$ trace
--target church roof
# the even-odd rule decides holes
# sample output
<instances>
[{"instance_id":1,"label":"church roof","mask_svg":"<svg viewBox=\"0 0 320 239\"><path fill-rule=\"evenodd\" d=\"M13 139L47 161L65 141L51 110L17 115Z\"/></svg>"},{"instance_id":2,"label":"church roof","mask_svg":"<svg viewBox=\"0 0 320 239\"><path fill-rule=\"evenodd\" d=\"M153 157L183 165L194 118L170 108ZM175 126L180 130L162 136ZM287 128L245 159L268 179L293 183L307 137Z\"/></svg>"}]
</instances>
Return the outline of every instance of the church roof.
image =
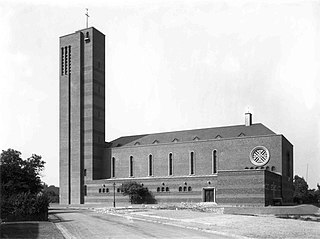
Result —
<instances>
[{"instance_id":1,"label":"church roof","mask_svg":"<svg viewBox=\"0 0 320 239\"><path fill-rule=\"evenodd\" d=\"M217 139L222 140L227 138L242 137L253 136L274 135L275 133L261 123L253 124L249 126L242 125L219 127L209 128L188 130L158 133L147 134L141 135L127 136L121 137L110 142L109 147L135 146L140 145L150 145L156 142L159 144L167 143L186 142L201 140Z\"/></svg>"}]
</instances>

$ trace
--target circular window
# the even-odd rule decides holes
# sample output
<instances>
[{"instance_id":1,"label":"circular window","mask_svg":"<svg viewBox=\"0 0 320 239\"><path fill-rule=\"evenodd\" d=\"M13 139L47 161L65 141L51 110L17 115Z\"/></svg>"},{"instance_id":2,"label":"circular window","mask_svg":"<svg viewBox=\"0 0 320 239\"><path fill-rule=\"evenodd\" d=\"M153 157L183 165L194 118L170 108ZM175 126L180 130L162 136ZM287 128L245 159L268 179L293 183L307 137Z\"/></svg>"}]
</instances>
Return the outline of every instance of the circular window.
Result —
<instances>
[{"instance_id":1,"label":"circular window","mask_svg":"<svg viewBox=\"0 0 320 239\"><path fill-rule=\"evenodd\" d=\"M269 152L267 148L263 146L258 146L254 148L253 148L250 153L250 159L251 163L257 166L262 166L266 164L269 160Z\"/></svg>"}]
</instances>

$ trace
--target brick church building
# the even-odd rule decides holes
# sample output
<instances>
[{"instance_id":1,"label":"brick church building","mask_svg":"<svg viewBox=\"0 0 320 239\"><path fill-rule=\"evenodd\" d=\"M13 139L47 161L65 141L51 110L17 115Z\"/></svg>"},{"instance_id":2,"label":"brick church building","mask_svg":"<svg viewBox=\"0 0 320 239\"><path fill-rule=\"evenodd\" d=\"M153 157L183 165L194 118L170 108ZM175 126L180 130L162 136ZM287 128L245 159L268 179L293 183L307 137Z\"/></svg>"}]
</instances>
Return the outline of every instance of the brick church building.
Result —
<instances>
[{"instance_id":1,"label":"brick church building","mask_svg":"<svg viewBox=\"0 0 320 239\"><path fill-rule=\"evenodd\" d=\"M245 123L240 125L129 136L121 137L110 142L105 142L105 35L91 27L60 37L60 200L60 204L107 203L112 204L114 193L118 202L124 202L129 200L120 193L120 184L130 181L135 181L142 184L152 192L157 202L215 202L222 205L250 205L265 206L277 203L288 204L292 202L293 192L293 146L283 135L275 133L262 124L252 124L252 116L249 112L245 114Z\"/></svg>"}]
</instances>

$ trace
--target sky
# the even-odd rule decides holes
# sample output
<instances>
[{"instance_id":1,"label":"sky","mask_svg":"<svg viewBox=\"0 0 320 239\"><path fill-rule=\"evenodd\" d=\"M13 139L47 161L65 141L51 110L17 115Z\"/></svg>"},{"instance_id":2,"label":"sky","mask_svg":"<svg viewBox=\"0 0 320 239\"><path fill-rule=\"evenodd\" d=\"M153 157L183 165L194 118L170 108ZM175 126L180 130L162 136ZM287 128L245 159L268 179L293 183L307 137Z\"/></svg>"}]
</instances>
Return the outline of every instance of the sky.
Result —
<instances>
[{"instance_id":1,"label":"sky","mask_svg":"<svg viewBox=\"0 0 320 239\"><path fill-rule=\"evenodd\" d=\"M106 141L129 135L244 124L244 113L249 110L253 115L253 123L262 123L278 134L283 134L294 146L294 173L304 177L311 188L315 188L320 178L320 1L312 0L176 0L131 0L87 1L1 0L0 5L0 28L2 32L0 39L0 150L12 148L21 152L24 159L35 153L42 156L46 166L41 179L49 185L59 185L59 37L85 28L85 8L89 9L89 26L93 26L106 35Z\"/></svg>"}]
</instances>

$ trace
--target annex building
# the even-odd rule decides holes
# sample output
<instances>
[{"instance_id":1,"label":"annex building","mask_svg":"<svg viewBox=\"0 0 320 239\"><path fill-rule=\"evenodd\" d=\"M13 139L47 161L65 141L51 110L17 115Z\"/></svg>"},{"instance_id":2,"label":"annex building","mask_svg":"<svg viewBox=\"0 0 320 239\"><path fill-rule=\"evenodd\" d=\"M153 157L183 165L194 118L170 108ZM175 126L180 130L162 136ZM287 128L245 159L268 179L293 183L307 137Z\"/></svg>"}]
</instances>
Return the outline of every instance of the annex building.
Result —
<instances>
[{"instance_id":1,"label":"annex building","mask_svg":"<svg viewBox=\"0 0 320 239\"><path fill-rule=\"evenodd\" d=\"M123 182L134 181L142 184L152 192L158 202L215 202L222 205L257 205L264 206L279 203L288 204L292 202L293 192L293 146L283 135L277 134L262 124L252 124L252 116L249 112L245 114L244 124L229 126L151 134L137 135L121 137L110 142L105 142L105 35L91 27L60 37L60 178L60 204L105 203L113 203L114 189L117 201L128 201L128 197L123 197L119 188Z\"/></svg>"}]
</instances>

